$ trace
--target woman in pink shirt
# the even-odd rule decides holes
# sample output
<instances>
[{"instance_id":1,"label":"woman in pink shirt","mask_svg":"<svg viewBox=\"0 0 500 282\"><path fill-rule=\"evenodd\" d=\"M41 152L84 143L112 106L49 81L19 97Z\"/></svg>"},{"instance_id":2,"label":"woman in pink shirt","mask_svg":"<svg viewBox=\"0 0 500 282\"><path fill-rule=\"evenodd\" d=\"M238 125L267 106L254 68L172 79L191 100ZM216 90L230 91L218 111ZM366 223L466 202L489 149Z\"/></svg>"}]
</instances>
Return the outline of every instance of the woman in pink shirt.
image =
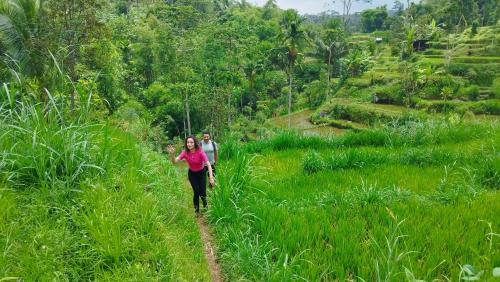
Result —
<instances>
[{"instance_id":1,"label":"woman in pink shirt","mask_svg":"<svg viewBox=\"0 0 500 282\"><path fill-rule=\"evenodd\" d=\"M187 161L189 168L188 177L194 193L193 200L195 211L198 215L199 211L199 198L201 198L204 208L207 208L206 191L206 177L205 166L208 166L209 177L209 181L212 186L214 185L214 179L209 160L203 150L199 147L199 143L194 136L190 136L185 139L185 149L175 158L175 149L172 145L168 145L167 151L171 154L173 164L183 160Z\"/></svg>"}]
</instances>

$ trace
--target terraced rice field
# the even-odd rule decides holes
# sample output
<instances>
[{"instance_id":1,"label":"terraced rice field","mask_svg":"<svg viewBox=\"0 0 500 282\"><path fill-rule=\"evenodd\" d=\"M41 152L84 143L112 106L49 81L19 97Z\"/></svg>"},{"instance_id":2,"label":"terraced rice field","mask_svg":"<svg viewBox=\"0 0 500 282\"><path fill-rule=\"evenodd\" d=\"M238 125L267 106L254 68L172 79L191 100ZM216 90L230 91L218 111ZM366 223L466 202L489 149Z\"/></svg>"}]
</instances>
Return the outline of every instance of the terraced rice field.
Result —
<instances>
[{"instance_id":1,"label":"terraced rice field","mask_svg":"<svg viewBox=\"0 0 500 282\"><path fill-rule=\"evenodd\" d=\"M380 133L393 142L375 143L378 133L357 133L327 144L322 141L288 139L284 137L275 139L282 151L264 149L252 162L250 156L238 155L224 165L220 189L213 199L215 206L211 218L223 259L223 268L231 280L280 281L300 280L309 281L402 281L416 279L447 281L466 277L461 268L471 264L477 272L484 271L483 278L490 281L494 267L500 265L500 239L496 237L500 229L498 218L500 212L499 179L500 157L499 153L500 131L496 125L466 126L452 130L428 124L420 128L397 129L398 133ZM316 151L295 147L306 143ZM271 141L266 146L277 148Z\"/></svg>"}]
</instances>

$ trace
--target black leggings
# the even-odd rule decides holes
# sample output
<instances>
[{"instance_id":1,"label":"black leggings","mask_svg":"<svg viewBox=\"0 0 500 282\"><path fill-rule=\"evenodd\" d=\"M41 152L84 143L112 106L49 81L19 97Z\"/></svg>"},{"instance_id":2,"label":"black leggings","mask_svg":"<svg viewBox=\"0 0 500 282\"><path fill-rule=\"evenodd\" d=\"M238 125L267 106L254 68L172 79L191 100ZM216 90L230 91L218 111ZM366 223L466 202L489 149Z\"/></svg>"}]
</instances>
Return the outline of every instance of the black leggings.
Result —
<instances>
[{"instance_id":1,"label":"black leggings","mask_svg":"<svg viewBox=\"0 0 500 282\"><path fill-rule=\"evenodd\" d=\"M188 178L192 187L194 195L193 196L193 202L195 209L196 212L199 212L199 198L201 198L204 207L207 207L206 194L206 174L205 169L200 170L202 171L193 171L189 170L188 173Z\"/></svg>"}]
</instances>

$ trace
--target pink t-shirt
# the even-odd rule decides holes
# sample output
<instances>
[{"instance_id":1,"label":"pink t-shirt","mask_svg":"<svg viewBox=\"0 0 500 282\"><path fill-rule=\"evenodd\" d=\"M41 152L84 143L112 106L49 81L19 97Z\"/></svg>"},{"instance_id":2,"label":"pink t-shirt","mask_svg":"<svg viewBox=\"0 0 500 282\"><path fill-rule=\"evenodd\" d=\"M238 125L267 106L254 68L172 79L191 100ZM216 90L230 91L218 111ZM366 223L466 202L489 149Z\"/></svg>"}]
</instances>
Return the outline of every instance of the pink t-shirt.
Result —
<instances>
[{"instance_id":1,"label":"pink t-shirt","mask_svg":"<svg viewBox=\"0 0 500 282\"><path fill-rule=\"evenodd\" d=\"M191 171L199 171L204 169L204 163L208 162L208 159L206 155L202 149L198 149L193 153L183 150L178 157L181 160L186 160Z\"/></svg>"}]
</instances>

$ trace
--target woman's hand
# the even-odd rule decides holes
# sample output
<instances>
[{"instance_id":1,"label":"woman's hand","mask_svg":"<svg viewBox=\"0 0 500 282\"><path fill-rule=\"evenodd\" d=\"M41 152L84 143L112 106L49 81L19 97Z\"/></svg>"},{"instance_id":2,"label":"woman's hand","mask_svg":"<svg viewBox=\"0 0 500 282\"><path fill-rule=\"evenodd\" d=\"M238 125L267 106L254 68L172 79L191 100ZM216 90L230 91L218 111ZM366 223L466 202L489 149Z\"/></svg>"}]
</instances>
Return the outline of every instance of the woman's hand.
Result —
<instances>
[{"instance_id":1,"label":"woman's hand","mask_svg":"<svg viewBox=\"0 0 500 282\"><path fill-rule=\"evenodd\" d=\"M209 182L212 188L213 187L215 186L215 181L213 176L211 177L209 177Z\"/></svg>"},{"instance_id":2,"label":"woman's hand","mask_svg":"<svg viewBox=\"0 0 500 282\"><path fill-rule=\"evenodd\" d=\"M170 144L171 145L167 145L167 150L171 155L175 154L175 150L174 146Z\"/></svg>"}]
</instances>

